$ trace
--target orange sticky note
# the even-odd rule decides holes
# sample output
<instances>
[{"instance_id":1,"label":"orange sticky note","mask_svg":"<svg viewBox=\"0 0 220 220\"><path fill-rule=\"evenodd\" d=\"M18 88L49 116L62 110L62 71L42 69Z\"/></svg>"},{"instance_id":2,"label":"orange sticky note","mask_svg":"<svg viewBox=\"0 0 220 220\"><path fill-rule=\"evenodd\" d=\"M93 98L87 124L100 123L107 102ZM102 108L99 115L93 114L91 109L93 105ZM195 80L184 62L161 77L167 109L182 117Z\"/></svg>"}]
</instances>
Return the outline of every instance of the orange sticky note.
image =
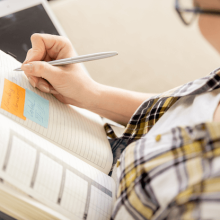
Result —
<instances>
[{"instance_id":1,"label":"orange sticky note","mask_svg":"<svg viewBox=\"0 0 220 220\"><path fill-rule=\"evenodd\" d=\"M23 112L24 112L25 96L25 89L10 81L6 79L4 81L4 87L1 105L1 108L19 117L24 120L26 120L26 117L24 117Z\"/></svg>"}]
</instances>

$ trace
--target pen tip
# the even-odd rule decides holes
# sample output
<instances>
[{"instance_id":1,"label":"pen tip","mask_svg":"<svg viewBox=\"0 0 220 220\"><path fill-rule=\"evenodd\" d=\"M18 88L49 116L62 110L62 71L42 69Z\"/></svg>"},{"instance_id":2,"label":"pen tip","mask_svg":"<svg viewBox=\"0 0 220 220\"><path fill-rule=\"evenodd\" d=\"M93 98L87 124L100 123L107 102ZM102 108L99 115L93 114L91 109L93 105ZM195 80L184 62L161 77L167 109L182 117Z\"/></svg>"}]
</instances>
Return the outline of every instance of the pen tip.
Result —
<instances>
[{"instance_id":1,"label":"pen tip","mask_svg":"<svg viewBox=\"0 0 220 220\"><path fill-rule=\"evenodd\" d=\"M17 68L12 71L22 71L21 68Z\"/></svg>"}]
</instances>

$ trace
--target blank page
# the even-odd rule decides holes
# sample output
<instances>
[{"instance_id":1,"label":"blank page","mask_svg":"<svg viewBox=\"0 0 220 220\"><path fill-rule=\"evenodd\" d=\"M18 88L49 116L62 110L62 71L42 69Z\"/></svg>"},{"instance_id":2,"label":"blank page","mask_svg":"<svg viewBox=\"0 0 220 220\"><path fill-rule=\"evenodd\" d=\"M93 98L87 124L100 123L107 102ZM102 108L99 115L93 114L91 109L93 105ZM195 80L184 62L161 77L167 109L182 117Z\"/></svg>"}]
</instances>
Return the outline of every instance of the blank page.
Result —
<instances>
[{"instance_id":1,"label":"blank page","mask_svg":"<svg viewBox=\"0 0 220 220\"><path fill-rule=\"evenodd\" d=\"M49 100L49 120L48 129L28 119L23 120L8 112L0 108L0 113L10 118L47 139L71 153L82 159L91 165L104 172L107 174L110 171L113 159L111 149L104 130L102 119L98 115L86 110L64 104L55 99L52 95L43 93L31 86L23 72L17 72L12 70L22 65L21 64L8 55L0 51L0 102L2 98L4 83L4 78L5 78L17 84L25 89L27 88L46 99Z\"/></svg>"},{"instance_id":2,"label":"blank page","mask_svg":"<svg viewBox=\"0 0 220 220\"><path fill-rule=\"evenodd\" d=\"M113 179L100 171L51 143L2 115L0 115L0 166L0 178L15 186L19 189L51 208L71 219L110 219L114 198L114 189L115 185Z\"/></svg>"}]
</instances>

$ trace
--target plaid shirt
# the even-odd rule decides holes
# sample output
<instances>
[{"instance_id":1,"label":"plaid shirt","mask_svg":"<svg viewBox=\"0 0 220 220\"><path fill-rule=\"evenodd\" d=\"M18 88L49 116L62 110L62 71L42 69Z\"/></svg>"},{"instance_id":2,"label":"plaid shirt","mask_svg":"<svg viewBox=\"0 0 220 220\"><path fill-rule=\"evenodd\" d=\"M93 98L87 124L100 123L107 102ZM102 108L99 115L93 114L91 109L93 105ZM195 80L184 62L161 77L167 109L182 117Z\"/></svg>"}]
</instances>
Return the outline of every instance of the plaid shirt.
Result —
<instances>
[{"instance_id":1,"label":"plaid shirt","mask_svg":"<svg viewBox=\"0 0 220 220\"><path fill-rule=\"evenodd\" d=\"M161 117L176 101L182 97L190 95L196 95L212 91L220 87L220 68L205 77L194 81L147 100L141 105L132 117L126 128L125 132L121 138L116 138L110 127L106 125L106 130L110 137L112 137L111 144L114 156L121 154L120 157L120 163L117 163L117 198L112 215L112 219L220 219L220 123L204 123L193 126L179 127L174 128L160 135L154 136L146 135L149 131Z\"/></svg>"}]
</instances>

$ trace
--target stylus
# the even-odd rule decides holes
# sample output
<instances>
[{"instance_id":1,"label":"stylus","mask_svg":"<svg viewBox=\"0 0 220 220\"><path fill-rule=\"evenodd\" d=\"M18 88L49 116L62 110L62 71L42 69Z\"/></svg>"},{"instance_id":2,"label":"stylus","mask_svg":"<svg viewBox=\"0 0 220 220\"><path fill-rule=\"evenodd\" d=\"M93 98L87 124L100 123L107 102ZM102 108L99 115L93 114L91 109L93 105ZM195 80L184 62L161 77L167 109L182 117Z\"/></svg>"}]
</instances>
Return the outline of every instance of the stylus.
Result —
<instances>
[{"instance_id":1,"label":"stylus","mask_svg":"<svg viewBox=\"0 0 220 220\"><path fill-rule=\"evenodd\" d=\"M62 59L58 60L50 61L48 63L54 66L66 65L69 64L85 62L89 61L102 59L110 57L117 55L118 55L118 53L113 51L114 52L104 52L91 54L79 56L71 58ZM22 71L22 69L21 68L17 68L13 71Z\"/></svg>"}]
</instances>

